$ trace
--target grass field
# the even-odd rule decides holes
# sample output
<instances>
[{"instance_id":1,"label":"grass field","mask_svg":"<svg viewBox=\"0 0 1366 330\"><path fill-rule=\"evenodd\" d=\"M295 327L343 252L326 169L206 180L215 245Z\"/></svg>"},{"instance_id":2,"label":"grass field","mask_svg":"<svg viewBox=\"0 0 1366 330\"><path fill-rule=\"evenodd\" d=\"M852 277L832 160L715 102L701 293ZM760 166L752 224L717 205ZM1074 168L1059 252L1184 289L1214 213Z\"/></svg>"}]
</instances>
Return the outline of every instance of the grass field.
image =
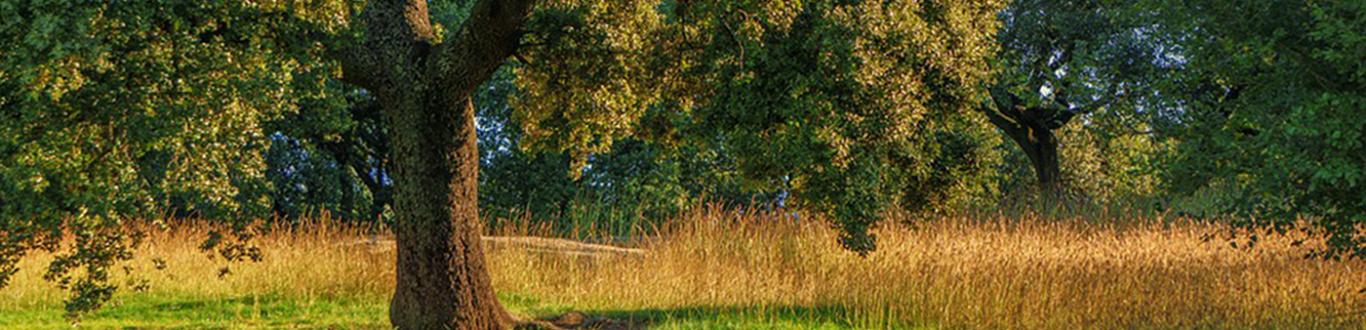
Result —
<instances>
[{"instance_id":1,"label":"grass field","mask_svg":"<svg viewBox=\"0 0 1366 330\"><path fill-rule=\"evenodd\" d=\"M664 329L723 328L742 329L871 328L1323 328L1366 329L1366 261L1333 262L1301 258L1317 241L1294 247L1295 235L1263 235L1255 249L1235 248L1219 236L1230 230L1214 224L1162 223L1138 219L1107 219L1107 226L1085 221L1046 221L1030 218L942 219L881 228L879 250L864 258L838 248L833 231L821 222L799 222L781 216L702 209L679 217L650 238L620 244L644 249L644 256L575 255L511 248L490 249L491 274L504 304L522 317L547 317L575 310ZM264 261L232 265L230 275L218 276L224 262L207 258L197 247L208 228L188 224L153 233L130 266L131 277L119 274L119 283L147 283L146 291L121 290L107 307L80 320L83 327L216 328L381 328L387 324L387 299L393 285L393 248L383 234L373 235L357 228L313 224L269 231L256 241L265 251ZM0 291L0 328L70 328L60 304L66 293L41 279L49 255L27 256L14 282ZM546 235L548 231L524 226L501 226L496 236Z\"/></svg>"}]
</instances>

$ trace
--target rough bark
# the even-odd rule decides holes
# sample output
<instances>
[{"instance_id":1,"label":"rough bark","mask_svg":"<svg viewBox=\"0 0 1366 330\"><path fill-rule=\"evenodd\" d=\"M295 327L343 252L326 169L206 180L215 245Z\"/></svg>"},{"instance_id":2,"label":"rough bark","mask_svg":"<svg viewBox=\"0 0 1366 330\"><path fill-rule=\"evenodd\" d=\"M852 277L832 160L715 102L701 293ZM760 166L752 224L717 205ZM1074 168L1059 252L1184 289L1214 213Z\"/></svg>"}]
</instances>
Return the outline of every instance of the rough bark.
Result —
<instances>
[{"instance_id":1,"label":"rough bark","mask_svg":"<svg viewBox=\"0 0 1366 330\"><path fill-rule=\"evenodd\" d=\"M495 298L484 260L480 239L481 226L477 204L478 161L477 142L471 92L497 69L519 44L521 27L531 8L532 0L482 0L475 4L470 17L442 45L432 45L435 38L424 0L371 0L361 17L367 34L357 51L343 56L344 78L373 92L379 100L388 129L392 166L397 254L396 287L390 310L391 324L401 329L504 329L512 326L512 319Z\"/></svg>"},{"instance_id":2,"label":"rough bark","mask_svg":"<svg viewBox=\"0 0 1366 330\"><path fill-rule=\"evenodd\" d=\"M402 329L502 329L510 326L511 319L496 299L485 265L480 238L481 226L477 209L477 176L478 164L472 104L466 98L460 111L392 111L390 122L394 130L395 189L397 193L395 233L398 251L395 293L390 314L392 324Z\"/></svg>"}]
</instances>

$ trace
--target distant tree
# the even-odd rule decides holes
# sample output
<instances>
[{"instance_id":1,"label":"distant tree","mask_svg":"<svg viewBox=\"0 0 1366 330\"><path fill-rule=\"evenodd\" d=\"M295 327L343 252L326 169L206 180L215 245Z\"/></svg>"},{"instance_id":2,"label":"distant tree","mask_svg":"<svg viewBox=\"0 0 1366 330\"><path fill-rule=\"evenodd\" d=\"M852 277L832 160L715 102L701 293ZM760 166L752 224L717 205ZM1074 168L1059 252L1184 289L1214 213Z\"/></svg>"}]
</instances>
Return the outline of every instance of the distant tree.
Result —
<instances>
[{"instance_id":1,"label":"distant tree","mask_svg":"<svg viewBox=\"0 0 1366 330\"><path fill-rule=\"evenodd\" d=\"M266 177L272 184L270 199L272 214L290 220L317 215L324 210L334 219L371 222L385 220L385 210L393 203L392 188L388 176L388 143L379 106L371 95L361 90L333 82L326 87L329 95L314 102L300 102L299 111L287 113L264 124L264 130L270 132L272 142L265 155Z\"/></svg>"},{"instance_id":2,"label":"distant tree","mask_svg":"<svg viewBox=\"0 0 1366 330\"><path fill-rule=\"evenodd\" d=\"M1161 120L1159 112L1168 106L1163 95L1152 93L1153 86L1160 83L1167 72L1179 66L1174 40L1165 39L1150 9L1146 11L1128 1L1085 0L1021 0L1013 2L998 15L1003 25L997 37L1001 47L996 59L998 70L994 80L988 88L991 98L979 110L1026 155L1036 177L1039 188L1050 195L1061 188L1064 159L1060 161L1058 131L1076 119L1086 117L1093 123L1104 119L1121 125L1090 125L1108 129L1110 134L1128 134L1149 130L1153 120Z\"/></svg>"},{"instance_id":3,"label":"distant tree","mask_svg":"<svg viewBox=\"0 0 1366 330\"><path fill-rule=\"evenodd\" d=\"M1366 133L1366 41L1366 4L1359 1L1235 1L1153 2L1153 7L1162 9L1165 26L1182 34L1188 42L1190 68L1163 92L1185 97L1185 117L1175 133L1181 140L1167 180L1177 193L1219 196L1223 211L1241 214L1242 224L1290 229L1298 217L1309 217L1328 238L1329 248L1318 253L1325 257L1366 257L1366 239L1361 228L1366 224Z\"/></svg>"}]
</instances>

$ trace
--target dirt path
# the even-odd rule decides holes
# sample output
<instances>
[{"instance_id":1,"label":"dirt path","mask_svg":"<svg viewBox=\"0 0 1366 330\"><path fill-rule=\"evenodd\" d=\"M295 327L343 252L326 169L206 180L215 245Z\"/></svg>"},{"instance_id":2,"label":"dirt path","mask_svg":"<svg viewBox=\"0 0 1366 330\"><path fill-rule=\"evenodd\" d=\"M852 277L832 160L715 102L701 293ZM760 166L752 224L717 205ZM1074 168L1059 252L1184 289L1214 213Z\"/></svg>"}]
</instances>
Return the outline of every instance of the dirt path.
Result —
<instances>
[{"instance_id":1,"label":"dirt path","mask_svg":"<svg viewBox=\"0 0 1366 330\"><path fill-rule=\"evenodd\" d=\"M645 255L645 250L636 248L627 248L601 244L594 244L564 239L523 236L486 236L481 239L487 248L491 250L506 249L519 249L536 253L555 254L572 256L600 258L609 257L641 257ZM395 242L390 238L374 238L370 239L341 243L348 246L361 246L369 248L376 252L381 252L393 250Z\"/></svg>"}]
</instances>

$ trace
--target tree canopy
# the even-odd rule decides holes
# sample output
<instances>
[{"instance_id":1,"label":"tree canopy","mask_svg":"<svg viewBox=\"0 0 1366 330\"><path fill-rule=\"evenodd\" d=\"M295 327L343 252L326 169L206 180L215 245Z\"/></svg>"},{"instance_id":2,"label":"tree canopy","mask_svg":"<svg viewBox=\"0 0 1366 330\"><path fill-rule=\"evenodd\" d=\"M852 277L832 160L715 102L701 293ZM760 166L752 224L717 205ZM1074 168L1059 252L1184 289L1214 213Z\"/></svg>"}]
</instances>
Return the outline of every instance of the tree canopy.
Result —
<instances>
[{"instance_id":1,"label":"tree canopy","mask_svg":"<svg viewBox=\"0 0 1366 330\"><path fill-rule=\"evenodd\" d=\"M478 241L481 208L501 217L518 210L569 216L580 201L660 217L710 198L824 214L840 232L840 244L861 254L877 247L872 229L892 210L937 211L995 204L1017 196L1001 191L1027 157L1038 182L1050 190L1067 174L1094 182L1079 189L1131 191L1146 204L1191 215L1192 200L1214 204L1212 214L1240 219L1238 224L1289 229L1302 217L1330 239L1322 257L1366 257L1366 113L1363 108L1363 3L1347 1L1077 1L1053 0L812 1L618 0L283 1L239 2L154 1L103 3L66 1L0 0L0 224L0 286L17 271L18 260L33 249L58 252L46 276L74 293L66 308L75 314L97 308L115 292L109 271L130 257L142 234L130 223L196 218L229 223L232 231L213 234L203 247L228 260L255 259L249 221L274 216L297 219L323 209L347 220L383 220L399 235L399 283L392 315L397 325L437 326L473 317L493 328L508 325L490 290Z\"/></svg>"},{"instance_id":2,"label":"tree canopy","mask_svg":"<svg viewBox=\"0 0 1366 330\"><path fill-rule=\"evenodd\" d=\"M900 199L913 194L945 189L922 183L936 176L949 182L936 184L949 187L958 179L941 177L955 170L952 158L975 162L971 146L963 154L938 157L941 150L956 147L947 135L955 125L972 125L952 118L968 111L979 100L975 87L988 77L995 14L1003 3L975 1L894 2L814 2L797 4L765 2L679 2L673 9L676 22L665 30L679 55L670 57L682 78L666 83L679 114L672 121L686 123L676 134L683 140L732 154L745 182L759 191L790 191L795 204L830 214L842 230L842 244L863 253L875 247L868 231L888 208L905 203L913 207L925 203L925 198Z\"/></svg>"},{"instance_id":3,"label":"tree canopy","mask_svg":"<svg viewBox=\"0 0 1366 330\"><path fill-rule=\"evenodd\" d=\"M1216 195L1223 211L1237 213L1248 225L1271 225L1283 229L1292 227L1299 217L1309 217L1331 238L1329 250L1319 251L1326 257L1366 257L1366 240L1360 228L1366 221L1366 116L1366 68L1363 64L1366 4L1348 1L1198 1L1169 9L1170 27L1179 28L1184 37L1192 40L1189 55L1190 67L1168 93L1184 95L1182 124L1175 128L1181 138L1170 175L1176 192Z\"/></svg>"},{"instance_id":4,"label":"tree canopy","mask_svg":"<svg viewBox=\"0 0 1366 330\"><path fill-rule=\"evenodd\" d=\"M155 219L165 211L224 219L244 219L263 216L268 184L264 179L263 151L269 145L263 123L298 109L298 105L327 97L323 86L334 68L316 59L323 49L294 39L309 29L327 30L340 23L333 16L348 9L344 4L288 6L282 4L158 2L78 5L45 1L0 1L0 40L5 46L0 56L0 190L0 216L4 234L0 236L0 283L14 273L16 260L31 249L57 250L65 229L74 234L74 246L56 257L47 276L79 293L69 309L88 310L108 298L114 287L107 283L109 266L127 258L136 236L128 237L120 225L134 219ZM251 255L245 246L231 245L220 251L229 259Z\"/></svg>"}]
</instances>

